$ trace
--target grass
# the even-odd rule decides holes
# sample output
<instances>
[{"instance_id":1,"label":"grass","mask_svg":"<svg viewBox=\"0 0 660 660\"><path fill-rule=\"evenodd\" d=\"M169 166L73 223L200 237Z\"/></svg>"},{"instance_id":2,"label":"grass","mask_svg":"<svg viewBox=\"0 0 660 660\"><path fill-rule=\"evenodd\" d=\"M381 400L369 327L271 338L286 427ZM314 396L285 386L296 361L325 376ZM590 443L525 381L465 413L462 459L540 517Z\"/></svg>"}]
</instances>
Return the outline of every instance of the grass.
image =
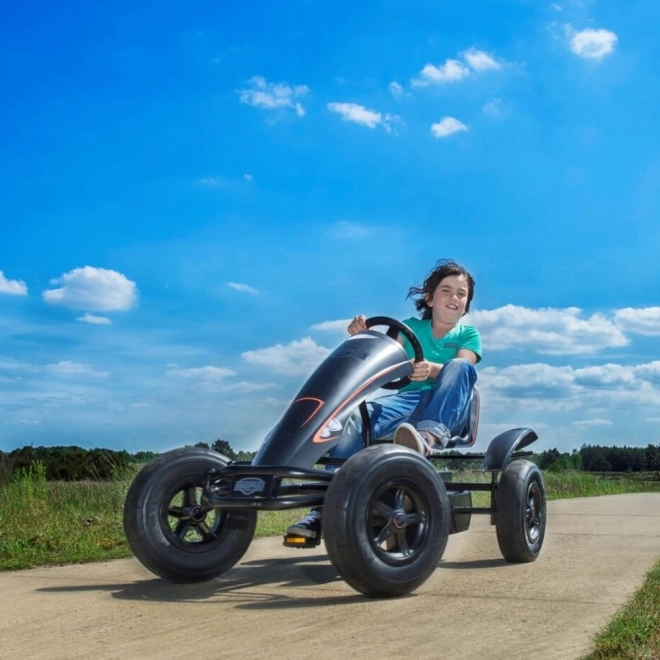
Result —
<instances>
[{"instance_id":1,"label":"grass","mask_svg":"<svg viewBox=\"0 0 660 660\"><path fill-rule=\"evenodd\" d=\"M623 606L607 627L599 633L595 640L595 650L583 659L586 660L660 660L660 560L648 574L645 583L627 604Z\"/></svg>"},{"instance_id":2,"label":"grass","mask_svg":"<svg viewBox=\"0 0 660 660\"><path fill-rule=\"evenodd\" d=\"M43 465L37 464L31 470L24 472L0 487L0 570L22 569L42 565L98 561L128 556L130 551L121 531L121 510L126 489L126 482L46 482Z\"/></svg>"},{"instance_id":3,"label":"grass","mask_svg":"<svg viewBox=\"0 0 660 660\"><path fill-rule=\"evenodd\" d=\"M131 552L123 533L122 522L122 508L126 493L133 475L125 475L110 482L93 481L79 482L46 482L44 466L38 463L28 471L24 471L0 487L0 570L14 570L43 565L97 561L131 556ZM660 482L629 478L605 478L585 473L565 471L544 473L548 499L556 499L636 492L660 491ZM256 537L281 535L289 525L301 516L301 509L264 512L259 513ZM490 476L478 471L454 472L455 481L488 481ZM474 506L488 506L489 493L474 492Z\"/></svg>"},{"instance_id":4,"label":"grass","mask_svg":"<svg viewBox=\"0 0 660 660\"><path fill-rule=\"evenodd\" d=\"M113 481L47 482L43 465L36 463L30 470L22 472L0 487L0 570L15 570L47 565L101 561L132 556L123 532L122 519L123 503L133 475L126 475ZM264 512L259 516L256 537L279 535L302 514L300 509L274 512Z\"/></svg>"}]
</instances>

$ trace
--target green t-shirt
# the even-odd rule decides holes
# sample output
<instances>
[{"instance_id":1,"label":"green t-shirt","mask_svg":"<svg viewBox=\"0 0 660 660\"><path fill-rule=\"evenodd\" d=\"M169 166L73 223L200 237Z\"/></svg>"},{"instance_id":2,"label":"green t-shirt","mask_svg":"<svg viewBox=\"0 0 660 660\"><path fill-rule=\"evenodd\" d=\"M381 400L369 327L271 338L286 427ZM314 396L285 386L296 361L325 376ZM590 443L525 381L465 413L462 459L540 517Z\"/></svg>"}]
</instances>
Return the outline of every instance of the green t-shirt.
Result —
<instances>
[{"instance_id":1,"label":"green t-shirt","mask_svg":"<svg viewBox=\"0 0 660 660\"><path fill-rule=\"evenodd\" d=\"M424 320L413 317L403 321L417 336L421 344L425 359L431 362L442 364L456 357L459 349L469 349L477 355L477 362L481 361L482 351L482 344L480 334L474 326L469 325L457 324L445 335L437 339L433 337L431 326L431 320ZM399 391L409 391L433 388L436 379L428 379L424 381L412 382ZM408 356L413 359L414 355L410 342L404 337L404 347Z\"/></svg>"}]
</instances>

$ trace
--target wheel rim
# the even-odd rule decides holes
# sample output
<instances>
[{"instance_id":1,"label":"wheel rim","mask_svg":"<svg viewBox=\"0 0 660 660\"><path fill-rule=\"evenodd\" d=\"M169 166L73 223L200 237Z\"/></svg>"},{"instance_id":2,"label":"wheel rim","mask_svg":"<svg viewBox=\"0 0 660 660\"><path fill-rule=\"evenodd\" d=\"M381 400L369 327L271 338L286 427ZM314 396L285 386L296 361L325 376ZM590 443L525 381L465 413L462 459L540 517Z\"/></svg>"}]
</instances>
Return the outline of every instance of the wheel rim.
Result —
<instances>
[{"instance_id":1,"label":"wheel rim","mask_svg":"<svg viewBox=\"0 0 660 660\"><path fill-rule=\"evenodd\" d=\"M412 483L403 483L399 481L390 481L377 490L371 499L367 512L367 528L372 549L381 560L390 565L399 566L413 563L421 553L430 534L429 502L426 496Z\"/></svg>"},{"instance_id":2,"label":"wheel rim","mask_svg":"<svg viewBox=\"0 0 660 660\"><path fill-rule=\"evenodd\" d=\"M534 546L539 540L542 526L543 506L543 499L540 484L536 481L532 481L528 487L526 500L525 523L526 536L530 546Z\"/></svg>"},{"instance_id":3,"label":"wheel rim","mask_svg":"<svg viewBox=\"0 0 660 660\"><path fill-rule=\"evenodd\" d=\"M184 486L170 490L164 499L161 508L161 523L168 538L176 545L190 550L194 550L214 541L217 537L224 523L225 513L211 507L208 503L204 502L202 485L191 483Z\"/></svg>"}]
</instances>

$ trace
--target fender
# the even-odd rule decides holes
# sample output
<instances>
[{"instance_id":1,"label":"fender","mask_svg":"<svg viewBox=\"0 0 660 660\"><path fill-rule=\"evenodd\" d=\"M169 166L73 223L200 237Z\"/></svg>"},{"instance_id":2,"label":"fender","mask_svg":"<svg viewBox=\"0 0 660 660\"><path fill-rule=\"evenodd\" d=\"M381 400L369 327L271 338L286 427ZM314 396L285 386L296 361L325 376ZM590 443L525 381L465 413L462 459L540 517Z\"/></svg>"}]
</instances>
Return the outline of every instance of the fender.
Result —
<instances>
[{"instance_id":1,"label":"fender","mask_svg":"<svg viewBox=\"0 0 660 660\"><path fill-rule=\"evenodd\" d=\"M493 471L502 470L510 463L513 452L528 446L538 438L536 432L529 428L516 428L505 431L492 439L487 449L482 467L483 471Z\"/></svg>"}]
</instances>

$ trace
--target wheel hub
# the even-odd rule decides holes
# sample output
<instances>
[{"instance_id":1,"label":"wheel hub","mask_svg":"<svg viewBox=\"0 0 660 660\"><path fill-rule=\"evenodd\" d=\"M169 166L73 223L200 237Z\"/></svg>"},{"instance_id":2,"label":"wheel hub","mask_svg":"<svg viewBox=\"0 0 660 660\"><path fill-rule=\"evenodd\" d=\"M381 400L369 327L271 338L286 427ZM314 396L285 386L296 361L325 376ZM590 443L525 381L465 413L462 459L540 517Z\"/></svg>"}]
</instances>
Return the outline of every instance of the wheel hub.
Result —
<instances>
[{"instance_id":1,"label":"wheel hub","mask_svg":"<svg viewBox=\"0 0 660 660\"><path fill-rule=\"evenodd\" d=\"M191 522L198 523L203 522L206 516L206 513L200 505L196 505L191 507L189 511L188 516Z\"/></svg>"},{"instance_id":2,"label":"wheel hub","mask_svg":"<svg viewBox=\"0 0 660 660\"><path fill-rule=\"evenodd\" d=\"M392 514L391 522L394 527L398 529L403 529L406 525L406 515L404 511L398 510Z\"/></svg>"}]
</instances>

